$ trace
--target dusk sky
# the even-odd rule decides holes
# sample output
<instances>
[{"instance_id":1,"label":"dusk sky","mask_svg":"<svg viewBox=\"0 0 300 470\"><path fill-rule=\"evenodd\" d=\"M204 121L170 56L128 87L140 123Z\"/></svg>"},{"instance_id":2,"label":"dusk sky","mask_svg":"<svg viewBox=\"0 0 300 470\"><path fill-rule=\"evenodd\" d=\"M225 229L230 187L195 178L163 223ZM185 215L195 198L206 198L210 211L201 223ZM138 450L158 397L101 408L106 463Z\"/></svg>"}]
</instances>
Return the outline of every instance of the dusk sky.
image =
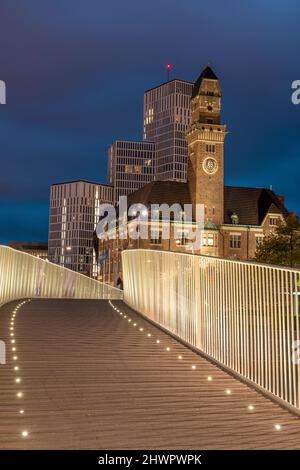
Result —
<instances>
[{"instance_id":1,"label":"dusk sky","mask_svg":"<svg viewBox=\"0 0 300 470\"><path fill-rule=\"evenodd\" d=\"M300 78L300 5L299 0L209 0L150 0L109 0L25 0L0 0L0 79L7 83L7 105L0 105L0 243L10 240L47 241L49 189L51 183L77 179L106 182L107 166L107 149L115 139L142 139L143 91L166 81L165 63L173 63L171 78L194 80L208 63L219 77L223 93L222 119L229 129L225 150L225 183L233 185L272 187L276 193L285 195L287 208L300 213L299 191L300 173L300 105L296 106L291 103L291 82Z\"/></svg>"}]
</instances>

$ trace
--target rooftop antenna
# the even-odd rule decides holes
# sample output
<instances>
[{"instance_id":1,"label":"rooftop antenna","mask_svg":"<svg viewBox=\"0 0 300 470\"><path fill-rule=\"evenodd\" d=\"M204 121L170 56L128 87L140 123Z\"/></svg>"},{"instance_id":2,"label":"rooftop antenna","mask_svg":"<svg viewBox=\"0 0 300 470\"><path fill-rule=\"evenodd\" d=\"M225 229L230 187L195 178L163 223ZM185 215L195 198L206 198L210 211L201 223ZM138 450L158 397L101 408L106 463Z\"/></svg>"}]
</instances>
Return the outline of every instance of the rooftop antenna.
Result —
<instances>
[{"instance_id":1,"label":"rooftop antenna","mask_svg":"<svg viewBox=\"0 0 300 470\"><path fill-rule=\"evenodd\" d=\"M168 83L170 79L170 72L172 67L173 66L169 63L166 64L167 78Z\"/></svg>"}]
</instances>

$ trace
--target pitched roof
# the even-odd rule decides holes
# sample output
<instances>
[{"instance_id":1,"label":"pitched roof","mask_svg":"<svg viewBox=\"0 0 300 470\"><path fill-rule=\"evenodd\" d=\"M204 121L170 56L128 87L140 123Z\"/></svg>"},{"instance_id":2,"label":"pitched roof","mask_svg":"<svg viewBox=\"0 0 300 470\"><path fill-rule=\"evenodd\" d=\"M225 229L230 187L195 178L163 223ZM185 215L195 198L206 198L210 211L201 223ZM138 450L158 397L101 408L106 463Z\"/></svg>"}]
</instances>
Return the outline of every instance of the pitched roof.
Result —
<instances>
[{"instance_id":1,"label":"pitched roof","mask_svg":"<svg viewBox=\"0 0 300 470\"><path fill-rule=\"evenodd\" d=\"M238 223L241 225L260 225L268 212L277 212L287 216L288 212L280 200L273 191L263 188L244 187L226 186L224 188L224 224L232 224L231 217L235 213L238 217Z\"/></svg>"},{"instance_id":2,"label":"pitched roof","mask_svg":"<svg viewBox=\"0 0 300 470\"><path fill-rule=\"evenodd\" d=\"M195 83L192 93L192 98L193 98L198 95L201 84L203 79L207 79L218 80L218 79L213 70L208 66L202 71L202 72Z\"/></svg>"},{"instance_id":3,"label":"pitched roof","mask_svg":"<svg viewBox=\"0 0 300 470\"><path fill-rule=\"evenodd\" d=\"M149 183L140 189L128 195L128 205L131 205L135 203L139 203L143 204L147 206L153 204L160 204L165 203L169 205L176 203L178 203L182 205L191 203L190 195L189 190L187 183L178 182L172 181L154 181Z\"/></svg>"},{"instance_id":4,"label":"pitched roof","mask_svg":"<svg viewBox=\"0 0 300 470\"><path fill-rule=\"evenodd\" d=\"M238 225L260 225L268 212L277 213L281 213L285 216L288 215L288 211L273 191L263 188L224 186L224 224L232 224L231 216L235 213L238 217ZM171 181L153 181L140 189L128 195L128 207L133 204L141 203L148 207L152 204L160 204L165 203L169 205L177 203L182 206L191 203L189 188L188 183L183 183Z\"/></svg>"}]
</instances>

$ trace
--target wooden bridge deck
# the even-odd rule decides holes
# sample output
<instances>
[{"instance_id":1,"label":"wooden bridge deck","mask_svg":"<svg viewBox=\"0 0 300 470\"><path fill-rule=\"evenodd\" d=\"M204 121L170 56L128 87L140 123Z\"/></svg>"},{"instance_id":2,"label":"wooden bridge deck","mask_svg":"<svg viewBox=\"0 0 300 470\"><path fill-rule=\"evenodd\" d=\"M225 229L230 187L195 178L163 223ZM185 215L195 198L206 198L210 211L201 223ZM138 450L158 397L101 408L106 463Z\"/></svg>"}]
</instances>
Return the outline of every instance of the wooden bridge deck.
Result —
<instances>
[{"instance_id":1,"label":"wooden bridge deck","mask_svg":"<svg viewBox=\"0 0 300 470\"><path fill-rule=\"evenodd\" d=\"M216 367L148 322L119 301L112 301L127 317L115 311L107 301L35 300L24 304L16 313L14 325L10 325L13 311L20 302L9 303L0 309L0 338L7 343L7 365L0 365L0 449L190 449L300 449L300 419Z\"/></svg>"}]
</instances>

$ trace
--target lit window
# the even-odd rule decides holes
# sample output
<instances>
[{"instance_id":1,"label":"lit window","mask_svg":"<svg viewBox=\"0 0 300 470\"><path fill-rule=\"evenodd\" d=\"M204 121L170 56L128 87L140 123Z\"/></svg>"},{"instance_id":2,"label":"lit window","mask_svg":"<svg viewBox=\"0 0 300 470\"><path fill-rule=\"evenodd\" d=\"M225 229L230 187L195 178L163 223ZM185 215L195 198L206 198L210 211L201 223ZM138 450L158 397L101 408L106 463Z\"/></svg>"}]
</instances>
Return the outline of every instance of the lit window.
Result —
<instances>
[{"instance_id":1,"label":"lit window","mask_svg":"<svg viewBox=\"0 0 300 470\"><path fill-rule=\"evenodd\" d=\"M270 225L273 226L277 226L278 224L278 218L276 217L270 217L269 222Z\"/></svg>"},{"instance_id":2,"label":"lit window","mask_svg":"<svg viewBox=\"0 0 300 470\"><path fill-rule=\"evenodd\" d=\"M133 172L133 170L132 165L125 165L125 173L126 173L128 174Z\"/></svg>"},{"instance_id":3,"label":"lit window","mask_svg":"<svg viewBox=\"0 0 300 470\"><path fill-rule=\"evenodd\" d=\"M158 245L162 243L162 232L159 230L151 230L151 243L154 244L158 244Z\"/></svg>"},{"instance_id":4,"label":"lit window","mask_svg":"<svg viewBox=\"0 0 300 470\"><path fill-rule=\"evenodd\" d=\"M230 248L238 249L241 248L241 235L232 234L231 236L230 234Z\"/></svg>"},{"instance_id":5,"label":"lit window","mask_svg":"<svg viewBox=\"0 0 300 470\"><path fill-rule=\"evenodd\" d=\"M139 165L135 165L134 168L134 172L137 174L141 174L142 172L142 167Z\"/></svg>"},{"instance_id":6,"label":"lit window","mask_svg":"<svg viewBox=\"0 0 300 470\"><path fill-rule=\"evenodd\" d=\"M177 245L181 245L183 246L189 243L189 238L188 240L187 235L185 231L177 231L176 239L176 243Z\"/></svg>"},{"instance_id":7,"label":"lit window","mask_svg":"<svg viewBox=\"0 0 300 470\"><path fill-rule=\"evenodd\" d=\"M204 246L208 246L213 247L211 246L216 246L215 237L216 236L212 233L205 233L204 235L203 233L202 244Z\"/></svg>"},{"instance_id":8,"label":"lit window","mask_svg":"<svg viewBox=\"0 0 300 470\"><path fill-rule=\"evenodd\" d=\"M264 237L263 235L256 235L256 247L257 247L263 243Z\"/></svg>"},{"instance_id":9,"label":"lit window","mask_svg":"<svg viewBox=\"0 0 300 470\"><path fill-rule=\"evenodd\" d=\"M208 234L207 237L207 245L209 246L213 246L215 245L214 240L214 235L212 234Z\"/></svg>"}]
</instances>

